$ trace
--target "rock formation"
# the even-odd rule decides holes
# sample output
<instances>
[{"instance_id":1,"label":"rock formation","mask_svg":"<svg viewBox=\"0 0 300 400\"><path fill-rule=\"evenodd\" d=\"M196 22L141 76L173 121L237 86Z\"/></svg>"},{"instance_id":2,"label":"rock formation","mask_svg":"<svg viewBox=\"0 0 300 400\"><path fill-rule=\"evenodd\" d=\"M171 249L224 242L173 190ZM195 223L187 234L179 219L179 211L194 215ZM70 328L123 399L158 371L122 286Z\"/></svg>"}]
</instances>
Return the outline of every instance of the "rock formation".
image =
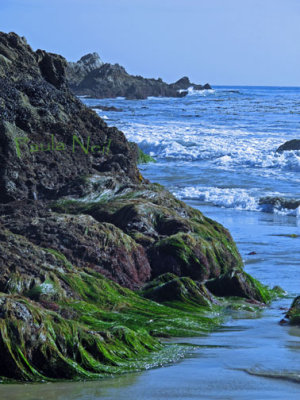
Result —
<instances>
[{"instance_id":1,"label":"rock formation","mask_svg":"<svg viewBox=\"0 0 300 400\"><path fill-rule=\"evenodd\" d=\"M290 323L294 325L300 325L300 296L298 296L293 300L292 304L285 317L288 321Z\"/></svg>"},{"instance_id":2,"label":"rock formation","mask_svg":"<svg viewBox=\"0 0 300 400\"><path fill-rule=\"evenodd\" d=\"M259 205L264 206L266 206L266 211L269 209L274 210L274 208L277 209L286 209L293 210L297 209L300 205L300 200L294 199L285 198L276 196L272 197L273 196L267 196L259 199Z\"/></svg>"},{"instance_id":3,"label":"rock formation","mask_svg":"<svg viewBox=\"0 0 300 400\"><path fill-rule=\"evenodd\" d=\"M276 151L276 152L280 152L296 150L300 150L300 140L298 139L295 139L288 141L281 145Z\"/></svg>"},{"instance_id":4,"label":"rock formation","mask_svg":"<svg viewBox=\"0 0 300 400\"><path fill-rule=\"evenodd\" d=\"M79 61L75 62L69 62L67 66L67 70L66 71L68 79L70 85L77 85L87 74L96 69L101 67L104 64L100 57L98 53L94 52L95 53L89 53L82 57Z\"/></svg>"},{"instance_id":5,"label":"rock formation","mask_svg":"<svg viewBox=\"0 0 300 400\"><path fill-rule=\"evenodd\" d=\"M95 98L107 98L124 97L128 99L145 99L149 96L166 97L182 97L186 95L188 87L192 87L196 90L211 89L209 83L203 86L191 83L187 77L184 77L172 84L168 84L159 79L147 79L140 76L135 76L128 74L124 68L117 64L112 65L107 63L103 64L96 52L85 56L75 63L68 63L67 74L67 78L71 89L76 95L87 96Z\"/></svg>"},{"instance_id":6,"label":"rock formation","mask_svg":"<svg viewBox=\"0 0 300 400\"><path fill-rule=\"evenodd\" d=\"M160 185L150 183L142 177L136 165L138 151L117 128L109 128L96 113L83 105L69 90L65 74L67 63L63 57L40 50L34 52L24 39L13 33L0 33L0 306L0 376L2 380L16 379L24 381L79 378L90 379L169 361L175 357L166 351L164 358L147 359L152 351L163 348L155 336L196 334L215 326L219 321L204 316L199 305L212 309L217 301L213 295L236 295L252 302L266 302L270 300L269 291L244 272L241 258L229 232L219 224L174 197Z\"/></svg>"}]
</instances>

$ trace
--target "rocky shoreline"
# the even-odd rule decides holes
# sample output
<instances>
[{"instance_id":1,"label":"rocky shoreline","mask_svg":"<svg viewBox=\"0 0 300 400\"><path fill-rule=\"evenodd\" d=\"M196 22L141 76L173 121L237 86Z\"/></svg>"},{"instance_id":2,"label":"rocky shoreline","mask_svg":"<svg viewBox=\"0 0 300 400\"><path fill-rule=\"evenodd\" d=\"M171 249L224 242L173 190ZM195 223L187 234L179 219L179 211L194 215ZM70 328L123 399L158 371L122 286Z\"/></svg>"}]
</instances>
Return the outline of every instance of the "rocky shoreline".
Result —
<instances>
[{"instance_id":1,"label":"rocky shoreline","mask_svg":"<svg viewBox=\"0 0 300 400\"><path fill-rule=\"evenodd\" d=\"M1 188L0 203L0 327L1 381L49 381L59 379L97 379L104 376L156 366L172 361L181 350L175 345L167 349L160 341L159 337L198 335L212 330L221 323L222 309L226 307L254 310L270 302L281 290L269 289L244 272L242 259L230 234L223 226L180 201L158 184L152 184L143 178L137 167L139 153L136 145L128 142L122 132L109 126L92 110L84 106L70 91L66 77L67 62L63 57L40 50L34 52L24 39L13 33L0 33L0 182ZM66 147L62 150L45 148L41 151L30 151L31 144L51 141L52 135ZM106 151L88 151L89 141L103 147L110 143ZM20 156L15 143L27 143ZM74 134L81 143L74 152Z\"/></svg>"},{"instance_id":2,"label":"rocky shoreline","mask_svg":"<svg viewBox=\"0 0 300 400\"><path fill-rule=\"evenodd\" d=\"M66 73L68 83L73 93L79 96L86 96L96 98L107 98L124 97L127 99L145 99L150 96L159 97L183 97L187 95L189 87L195 90L212 89L209 84L202 85L191 83L188 77L183 77L176 82L171 84L166 83L160 79L149 79L128 74L124 68L118 64L103 63L97 52L83 56L78 62L68 62Z\"/></svg>"}]
</instances>

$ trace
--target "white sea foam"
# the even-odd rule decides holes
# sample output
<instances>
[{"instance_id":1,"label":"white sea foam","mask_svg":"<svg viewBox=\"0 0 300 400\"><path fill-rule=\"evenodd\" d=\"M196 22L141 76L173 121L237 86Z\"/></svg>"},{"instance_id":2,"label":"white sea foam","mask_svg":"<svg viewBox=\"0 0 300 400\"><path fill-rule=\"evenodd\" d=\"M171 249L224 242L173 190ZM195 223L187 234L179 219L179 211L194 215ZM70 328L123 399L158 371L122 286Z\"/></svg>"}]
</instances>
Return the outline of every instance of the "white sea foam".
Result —
<instances>
[{"instance_id":1,"label":"white sea foam","mask_svg":"<svg viewBox=\"0 0 300 400\"><path fill-rule=\"evenodd\" d=\"M174 194L181 199L186 200L197 200L212 204L218 206L229 208L233 208L243 210L255 211L259 211L259 207L258 203L259 199L257 198L245 189L235 188L228 188L206 187L185 187L185 188L175 191Z\"/></svg>"},{"instance_id":2,"label":"white sea foam","mask_svg":"<svg viewBox=\"0 0 300 400\"><path fill-rule=\"evenodd\" d=\"M103 114L103 111L95 108L92 108L94 112L95 111L102 119L106 120L110 119L109 118L107 115Z\"/></svg>"},{"instance_id":3,"label":"white sea foam","mask_svg":"<svg viewBox=\"0 0 300 400\"><path fill-rule=\"evenodd\" d=\"M177 122L175 123L171 122L166 124L147 124L135 123L127 125L124 128L126 135L129 139L138 143L143 150L158 158L164 159L164 158L190 161L199 160L210 160L213 165L217 168L226 169L234 169L237 167L262 169L275 169L298 172L300 171L300 151L291 151L280 153L276 153L276 148L285 141L280 135L272 135L268 137L262 132L250 132L239 129L234 129L230 130L220 127L202 127L192 123L188 125Z\"/></svg>"},{"instance_id":4,"label":"white sea foam","mask_svg":"<svg viewBox=\"0 0 300 400\"><path fill-rule=\"evenodd\" d=\"M174 195L183 200L197 200L206 203L225 208L231 208L239 210L267 212L282 215L287 215L300 217L300 206L295 209L289 209L279 206L281 205L264 204L260 204L261 195L257 189L253 189L249 190L240 188L229 188L207 187L195 186L197 187L186 187L173 191ZM274 192L270 192L264 195L272 197L283 197L282 193Z\"/></svg>"},{"instance_id":5,"label":"white sea foam","mask_svg":"<svg viewBox=\"0 0 300 400\"><path fill-rule=\"evenodd\" d=\"M196 96L194 95L201 96L206 96L210 94L214 94L215 92L215 90L211 89L197 90L192 87L190 87L187 89L188 93L187 96Z\"/></svg>"},{"instance_id":6,"label":"white sea foam","mask_svg":"<svg viewBox=\"0 0 300 400\"><path fill-rule=\"evenodd\" d=\"M206 89L198 90L193 88L195 87L191 86L189 88L185 89L180 89L179 88L178 93L186 92L187 90L187 96L196 96L194 95L206 96L209 94L214 94L215 92L215 90L211 89Z\"/></svg>"}]
</instances>

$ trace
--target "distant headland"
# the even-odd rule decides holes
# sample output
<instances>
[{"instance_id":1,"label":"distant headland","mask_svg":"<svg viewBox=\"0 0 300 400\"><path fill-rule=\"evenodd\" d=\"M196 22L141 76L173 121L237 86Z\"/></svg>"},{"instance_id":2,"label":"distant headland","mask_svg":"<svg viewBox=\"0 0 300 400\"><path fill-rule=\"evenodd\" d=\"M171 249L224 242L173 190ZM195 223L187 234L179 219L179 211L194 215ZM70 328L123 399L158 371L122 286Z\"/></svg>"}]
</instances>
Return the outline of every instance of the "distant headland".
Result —
<instances>
[{"instance_id":1,"label":"distant headland","mask_svg":"<svg viewBox=\"0 0 300 400\"><path fill-rule=\"evenodd\" d=\"M195 90L199 90L212 89L209 84L202 85L191 83L188 77L184 77L173 83L169 84L160 79L150 79L139 76L129 75L124 68L118 64L103 63L98 53L91 53L84 56L77 62L68 62L67 77L70 88L77 95L82 95L95 98L107 98L124 97L127 99L145 99L149 96L160 97L183 97L187 95L188 91L187 89L191 87Z\"/></svg>"}]
</instances>

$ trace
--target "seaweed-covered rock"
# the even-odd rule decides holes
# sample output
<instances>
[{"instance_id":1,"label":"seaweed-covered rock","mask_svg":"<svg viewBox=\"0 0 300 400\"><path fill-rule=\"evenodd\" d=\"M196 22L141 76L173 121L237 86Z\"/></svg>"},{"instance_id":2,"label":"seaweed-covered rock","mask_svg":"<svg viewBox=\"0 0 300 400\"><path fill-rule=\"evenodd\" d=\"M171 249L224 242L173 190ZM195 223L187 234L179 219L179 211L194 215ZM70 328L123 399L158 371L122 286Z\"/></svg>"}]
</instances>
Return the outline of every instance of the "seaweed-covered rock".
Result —
<instances>
[{"instance_id":1,"label":"seaweed-covered rock","mask_svg":"<svg viewBox=\"0 0 300 400\"><path fill-rule=\"evenodd\" d=\"M219 319L204 315L203 308L213 309L213 296L207 291L208 286L214 294L235 295L267 302L267 289L244 273L242 260L229 232L221 225L180 201L159 185L151 184L142 177L136 165L140 155L136 146L129 143L122 132L114 128L109 128L97 114L83 105L68 89L65 74L66 63L63 57L40 50L34 52L22 38L13 33L0 33L0 324L0 379L35 380L93 378L157 365L174 359L175 346L168 352L154 336L185 336L211 330L220 323ZM165 352L149 361L149 353L156 350ZM232 280L223 277L238 276L238 285ZM129 88L129 93L136 95L135 86ZM142 293L164 304L143 297ZM180 84L189 84L186 79Z\"/></svg>"},{"instance_id":2,"label":"seaweed-covered rock","mask_svg":"<svg viewBox=\"0 0 300 400\"><path fill-rule=\"evenodd\" d=\"M99 223L90 216L86 215L69 215L65 214L59 215L45 211L43 216L29 218L18 213L6 217L2 216L2 220L9 229L14 233L23 235L32 242L42 247L60 251L65 256L73 263L82 268L87 266L122 285L133 289L138 287L149 279L151 270L145 249L113 224L105 223ZM31 262L38 258L32 253L30 253ZM10 263L13 262L14 257L10 254L9 259ZM11 267L6 265L11 274ZM6 254L4 250L2 254Z\"/></svg>"},{"instance_id":3,"label":"seaweed-covered rock","mask_svg":"<svg viewBox=\"0 0 300 400\"><path fill-rule=\"evenodd\" d=\"M292 324L296 325L300 325L300 296L297 296L293 301L293 302L289 310L286 315L286 317L289 321Z\"/></svg>"},{"instance_id":4,"label":"seaweed-covered rock","mask_svg":"<svg viewBox=\"0 0 300 400\"><path fill-rule=\"evenodd\" d=\"M214 300L212 296L205 286L195 282L191 278L185 277L181 278L171 273L166 273L158 277L144 286L141 293L144 297L160 303L168 303L172 305L172 302L176 301L185 303L192 303L201 306L209 306Z\"/></svg>"},{"instance_id":5,"label":"seaweed-covered rock","mask_svg":"<svg viewBox=\"0 0 300 400\"><path fill-rule=\"evenodd\" d=\"M190 207L177 199L159 185L126 186L120 187L116 190L106 191L106 195L102 198L93 200L91 195L88 202L83 199L60 201L52 206L55 211L66 213L80 214L84 213L92 216L99 222L108 222L118 227L146 249L151 269L151 277L155 278L163 273L170 272L182 277L187 276L202 282L230 271L242 271L242 260L229 232L219 224L205 217L201 212ZM98 180L95 176L94 182Z\"/></svg>"},{"instance_id":6,"label":"seaweed-covered rock","mask_svg":"<svg viewBox=\"0 0 300 400\"><path fill-rule=\"evenodd\" d=\"M265 288L257 281L249 275L244 272L238 272L234 273L227 273L217 278L219 279L213 279L206 282L206 286L214 295L223 297L232 296L242 297L250 299L255 299L264 303L268 303L270 299L269 294L269 290Z\"/></svg>"}]
</instances>

